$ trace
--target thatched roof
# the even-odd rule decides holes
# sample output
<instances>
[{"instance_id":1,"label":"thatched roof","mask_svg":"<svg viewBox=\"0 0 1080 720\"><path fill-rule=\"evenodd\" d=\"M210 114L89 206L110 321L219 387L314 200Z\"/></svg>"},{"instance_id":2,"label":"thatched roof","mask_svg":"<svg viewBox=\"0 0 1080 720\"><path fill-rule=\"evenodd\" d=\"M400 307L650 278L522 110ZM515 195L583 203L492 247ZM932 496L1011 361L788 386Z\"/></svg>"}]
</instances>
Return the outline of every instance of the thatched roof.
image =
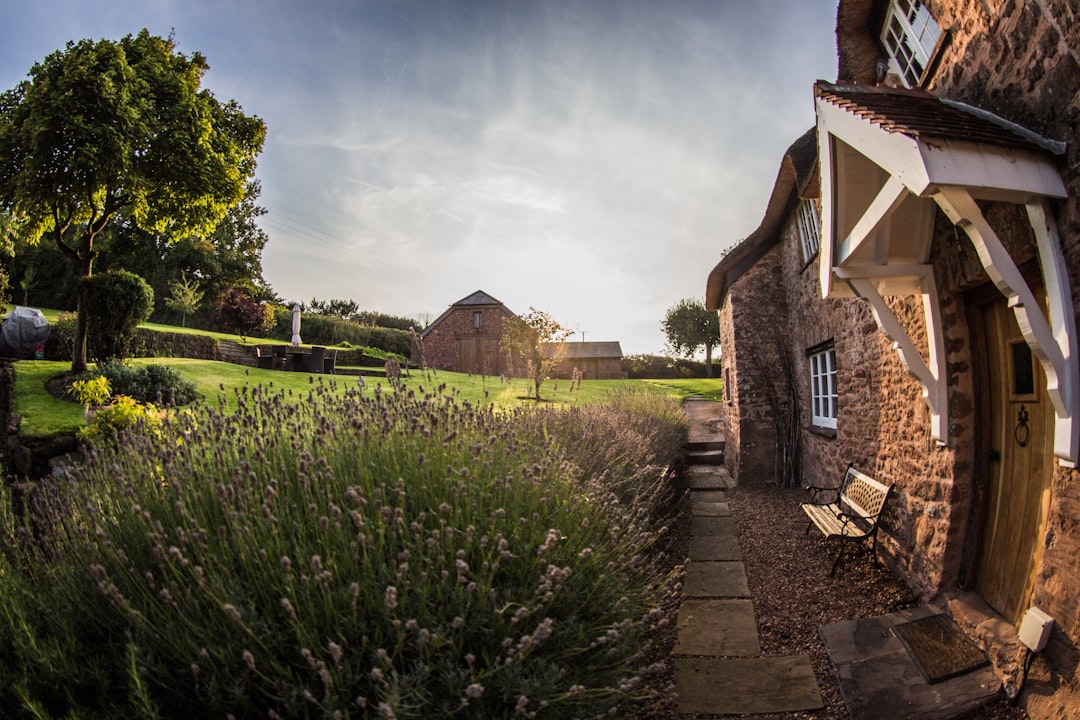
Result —
<instances>
[{"instance_id":1,"label":"thatched roof","mask_svg":"<svg viewBox=\"0 0 1080 720\"><path fill-rule=\"evenodd\" d=\"M811 128L791 145L785 153L762 221L758 228L726 254L710 273L707 283L705 305L708 310L719 309L729 286L779 241L783 221L793 210L799 199L819 196L820 191L817 167L817 151L816 128Z\"/></svg>"},{"instance_id":2,"label":"thatched roof","mask_svg":"<svg viewBox=\"0 0 1080 720\"><path fill-rule=\"evenodd\" d=\"M882 49L877 38L888 4L888 0L840 0L837 11L836 29L838 62L837 82L875 84L878 79L878 62L883 56Z\"/></svg>"}]
</instances>

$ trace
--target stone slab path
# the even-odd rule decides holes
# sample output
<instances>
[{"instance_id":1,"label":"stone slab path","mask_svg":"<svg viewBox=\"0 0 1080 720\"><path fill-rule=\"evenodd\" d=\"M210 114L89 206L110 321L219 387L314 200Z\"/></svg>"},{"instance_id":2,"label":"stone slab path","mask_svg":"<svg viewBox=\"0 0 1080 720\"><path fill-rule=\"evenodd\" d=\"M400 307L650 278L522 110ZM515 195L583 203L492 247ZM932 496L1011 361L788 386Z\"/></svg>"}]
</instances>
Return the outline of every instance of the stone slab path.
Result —
<instances>
[{"instance_id":1,"label":"stone slab path","mask_svg":"<svg viewBox=\"0 0 1080 720\"><path fill-rule=\"evenodd\" d=\"M733 486L730 476L723 467L706 465L690 467L686 475L692 494L692 531L683 602L678 619L678 637L675 649L676 712L682 715L753 715L817 709L823 706L808 655L762 658L753 606L739 547L737 527L726 500L725 490ZM706 442L717 435L717 403L689 400L684 404L691 423L691 438Z\"/></svg>"}]
</instances>

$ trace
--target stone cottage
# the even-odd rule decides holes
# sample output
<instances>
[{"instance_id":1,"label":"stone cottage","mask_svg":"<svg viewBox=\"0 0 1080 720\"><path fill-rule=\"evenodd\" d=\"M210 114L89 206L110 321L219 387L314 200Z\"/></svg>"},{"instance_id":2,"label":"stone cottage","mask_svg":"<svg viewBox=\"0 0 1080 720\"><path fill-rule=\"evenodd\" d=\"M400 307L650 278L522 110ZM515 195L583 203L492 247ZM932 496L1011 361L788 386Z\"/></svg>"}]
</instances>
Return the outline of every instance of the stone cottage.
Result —
<instances>
[{"instance_id":1,"label":"stone cottage","mask_svg":"<svg viewBox=\"0 0 1080 720\"><path fill-rule=\"evenodd\" d=\"M500 375L509 370L500 345L505 319L514 315L503 303L479 290L454 303L419 334L422 350L414 344L411 360L417 365L424 363L433 368L459 372L489 375Z\"/></svg>"},{"instance_id":2,"label":"stone cottage","mask_svg":"<svg viewBox=\"0 0 1080 720\"><path fill-rule=\"evenodd\" d=\"M1077 356L1076 293L1080 276L1080 11L1063 0L841 0L837 12L838 79L813 87L817 123L785 152L761 225L725 255L707 279L706 305L719 312L725 388L726 461L739 482L836 483L849 461L897 489L884 522L883 558L925 599L946 595L951 610L986 648L1009 692L1017 691L1023 654L1015 630L1030 607L1054 617L1054 631L1019 700L1033 718L1080 717L1080 471L1080 367Z\"/></svg>"}]
</instances>

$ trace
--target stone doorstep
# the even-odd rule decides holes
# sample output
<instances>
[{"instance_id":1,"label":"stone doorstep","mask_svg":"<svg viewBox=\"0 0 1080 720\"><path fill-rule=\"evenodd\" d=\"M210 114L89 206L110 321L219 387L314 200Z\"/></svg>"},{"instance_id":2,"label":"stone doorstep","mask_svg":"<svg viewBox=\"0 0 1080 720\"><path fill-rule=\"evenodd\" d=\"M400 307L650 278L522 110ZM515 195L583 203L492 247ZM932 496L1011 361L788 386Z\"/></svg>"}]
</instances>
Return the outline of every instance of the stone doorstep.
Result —
<instances>
[{"instance_id":1,"label":"stone doorstep","mask_svg":"<svg viewBox=\"0 0 1080 720\"><path fill-rule=\"evenodd\" d=\"M760 655L760 647L752 602L748 599L698 599L688 598L683 601L678 617L678 634L674 653L678 655L700 655L718 657L755 657Z\"/></svg>"},{"instance_id":2,"label":"stone doorstep","mask_svg":"<svg viewBox=\"0 0 1080 720\"><path fill-rule=\"evenodd\" d=\"M943 612L947 612L973 641L987 653L997 676L1007 688L1014 690L1019 685L1025 648L1019 640L1018 629L993 610L977 593L969 591L946 592L935 604Z\"/></svg>"},{"instance_id":3,"label":"stone doorstep","mask_svg":"<svg viewBox=\"0 0 1080 720\"><path fill-rule=\"evenodd\" d=\"M931 685L925 679L903 644L892 630L895 625L935 614L938 610L928 605L879 617L842 622L822 627L819 632L837 675L841 692L852 720L947 720L967 713L990 702L1000 691L1001 685L988 665L972 672Z\"/></svg>"},{"instance_id":4,"label":"stone doorstep","mask_svg":"<svg viewBox=\"0 0 1080 720\"><path fill-rule=\"evenodd\" d=\"M675 658L676 712L680 714L733 715L776 713L818 709L824 707L808 655L786 657L752 658Z\"/></svg>"},{"instance_id":5,"label":"stone doorstep","mask_svg":"<svg viewBox=\"0 0 1080 720\"><path fill-rule=\"evenodd\" d=\"M687 566L684 582L684 595L689 598L717 597L736 598L751 598L744 563L734 561L691 561Z\"/></svg>"}]
</instances>

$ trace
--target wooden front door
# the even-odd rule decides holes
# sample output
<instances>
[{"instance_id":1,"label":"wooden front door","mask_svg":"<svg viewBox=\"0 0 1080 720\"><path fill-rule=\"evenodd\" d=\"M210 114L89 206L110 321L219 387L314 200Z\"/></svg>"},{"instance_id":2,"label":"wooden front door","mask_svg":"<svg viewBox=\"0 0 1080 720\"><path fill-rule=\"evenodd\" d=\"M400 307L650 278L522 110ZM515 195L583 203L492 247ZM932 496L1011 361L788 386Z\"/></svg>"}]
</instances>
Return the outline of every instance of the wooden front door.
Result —
<instances>
[{"instance_id":1,"label":"wooden front door","mask_svg":"<svg viewBox=\"0 0 1080 720\"><path fill-rule=\"evenodd\" d=\"M983 306L981 310L986 357L982 399L988 406L982 416L990 422L983 443L988 456L982 498L975 589L987 603L1013 624L1018 624L1029 603L1045 530L1053 465L1054 410L1047 396L1045 375L1022 337L1013 313L1002 299Z\"/></svg>"}]
</instances>

